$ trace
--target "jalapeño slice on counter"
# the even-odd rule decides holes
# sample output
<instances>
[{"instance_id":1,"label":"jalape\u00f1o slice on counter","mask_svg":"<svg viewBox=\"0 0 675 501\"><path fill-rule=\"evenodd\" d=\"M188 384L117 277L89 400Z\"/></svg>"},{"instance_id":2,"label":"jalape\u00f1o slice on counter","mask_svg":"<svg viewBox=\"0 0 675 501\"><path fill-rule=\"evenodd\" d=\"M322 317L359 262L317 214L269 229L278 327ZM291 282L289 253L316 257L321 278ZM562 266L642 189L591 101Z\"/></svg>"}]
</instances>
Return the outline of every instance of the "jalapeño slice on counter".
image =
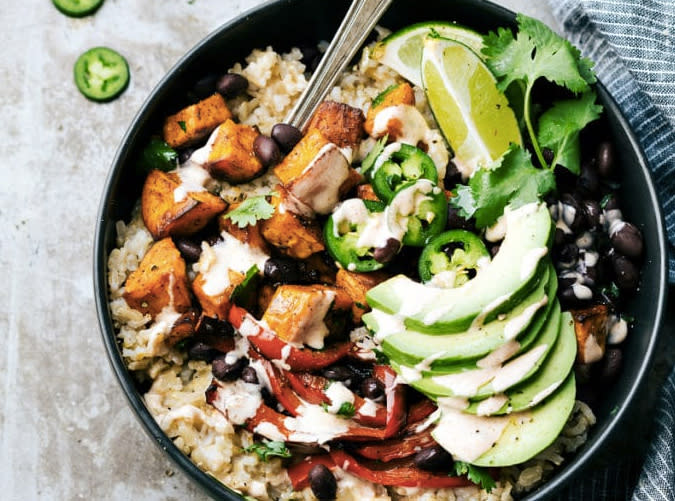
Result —
<instances>
[{"instance_id":1,"label":"jalape\u00f1o slice on counter","mask_svg":"<svg viewBox=\"0 0 675 501\"><path fill-rule=\"evenodd\" d=\"M130 78L128 65L126 59L114 50L104 47L95 47L82 54L77 60L74 67L74 77L77 87L84 96L92 100L102 102L112 100L126 89Z\"/></svg>"},{"instance_id":2,"label":"jalape\u00f1o slice on counter","mask_svg":"<svg viewBox=\"0 0 675 501\"><path fill-rule=\"evenodd\" d=\"M447 220L447 199L444 191L429 179L419 179L405 184L398 189L391 201L387 210L387 225L394 234L403 234L402 244L417 247L423 247L429 239L444 231Z\"/></svg>"},{"instance_id":3,"label":"jalape\u00f1o slice on counter","mask_svg":"<svg viewBox=\"0 0 675 501\"><path fill-rule=\"evenodd\" d=\"M482 241L478 236L468 231L458 229L444 232L431 239L424 248L418 263L419 276L423 282L428 282L441 273L446 274L442 282L449 287L457 287L465 283L475 275L482 261L489 260L489 253Z\"/></svg>"},{"instance_id":4,"label":"jalape\u00f1o slice on counter","mask_svg":"<svg viewBox=\"0 0 675 501\"><path fill-rule=\"evenodd\" d=\"M393 197L398 188L409 182L419 179L428 179L435 183L439 180L434 161L422 150L414 146L396 143L385 148L381 154L389 157L372 172L372 187L380 199L388 203Z\"/></svg>"},{"instance_id":5,"label":"jalape\u00f1o slice on counter","mask_svg":"<svg viewBox=\"0 0 675 501\"><path fill-rule=\"evenodd\" d=\"M72 17L83 17L94 13L102 4L104 0L52 0L56 8L65 15Z\"/></svg>"},{"instance_id":6,"label":"jalape\u00f1o slice on counter","mask_svg":"<svg viewBox=\"0 0 675 501\"><path fill-rule=\"evenodd\" d=\"M358 199L351 199L345 201L328 219L324 228L324 238L327 250L333 259L348 271L367 272L382 268L386 263L375 259L376 251L381 243L383 247L387 242L379 242L378 237L382 229L386 228L386 223L383 212L385 208L384 203Z\"/></svg>"}]
</instances>

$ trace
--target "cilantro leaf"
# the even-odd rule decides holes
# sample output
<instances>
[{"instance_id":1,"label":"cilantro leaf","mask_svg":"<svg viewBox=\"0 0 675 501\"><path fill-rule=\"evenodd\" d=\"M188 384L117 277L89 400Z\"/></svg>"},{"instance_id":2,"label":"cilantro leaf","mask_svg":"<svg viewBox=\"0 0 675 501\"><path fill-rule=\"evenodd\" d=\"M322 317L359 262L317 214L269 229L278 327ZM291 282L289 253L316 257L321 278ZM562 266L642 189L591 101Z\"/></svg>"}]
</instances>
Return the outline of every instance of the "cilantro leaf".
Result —
<instances>
[{"instance_id":1,"label":"cilantro leaf","mask_svg":"<svg viewBox=\"0 0 675 501\"><path fill-rule=\"evenodd\" d=\"M187 131L186 122L184 121L179 121L177 122L181 129L185 132Z\"/></svg>"},{"instance_id":2,"label":"cilantro leaf","mask_svg":"<svg viewBox=\"0 0 675 501\"><path fill-rule=\"evenodd\" d=\"M361 175L367 176L374 166L376 161L377 157L381 154L385 147L388 139L388 135L386 135L378 140L373 147L361 164Z\"/></svg>"},{"instance_id":3,"label":"cilantro leaf","mask_svg":"<svg viewBox=\"0 0 675 501\"><path fill-rule=\"evenodd\" d=\"M545 169L537 169L532 164L530 154L520 146L513 144L501 159L488 168L481 168L476 170L470 179L468 186L460 186L449 203L460 210L461 214L466 217L475 216L477 228L484 228L493 224L504 213L504 208L508 205L514 208L536 201L555 188L555 179L552 171Z\"/></svg>"},{"instance_id":4,"label":"cilantro leaf","mask_svg":"<svg viewBox=\"0 0 675 501\"><path fill-rule=\"evenodd\" d=\"M256 442L245 448L243 450L248 453L255 452L261 460L267 462L271 456L275 456L283 458L291 458L291 451L286 447L285 443L281 441L267 441L263 442Z\"/></svg>"},{"instance_id":5,"label":"cilantro leaf","mask_svg":"<svg viewBox=\"0 0 675 501\"><path fill-rule=\"evenodd\" d=\"M580 174L580 149L579 134L584 127L594 120L598 119L603 109L601 105L595 103L596 96L594 91L586 91L580 98L560 101L555 102L552 107L540 116L539 123L538 139L541 146L550 148L555 154L552 166L560 164L576 174Z\"/></svg>"},{"instance_id":6,"label":"cilantro leaf","mask_svg":"<svg viewBox=\"0 0 675 501\"><path fill-rule=\"evenodd\" d=\"M258 220L265 220L271 218L274 212L274 206L267 201L266 196L261 195L248 198L236 208L223 216L232 220L239 228L243 228L249 225L254 226Z\"/></svg>"},{"instance_id":7,"label":"cilantro leaf","mask_svg":"<svg viewBox=\"0 0 675 501\"><path fill-rule=\"evenodd\" d=\"M355 408L352 402L343 402L340 407L337 413L337 415L339 415L347 418L351 418L355 413Z\"/></svg>"},{"instance_id":8,"label":"cilantro leaf","mask_svg":"<svg viewBox=\"0 0 675 501\"><path fill-rule=\"evenodd\" d=\"M253 264L247 271L244 278L234 289L230 297L232 302L240 306L244 306L248 305L253 295L256 291L260 276L260 271L257 265Z\"/></svg>"},{"instance_id":9,"label":"cilantro leaf","mask_svg":"<svg viewBox=\"0 0 675 501\"><path fill-rule=\"evenodd\" d=\"M568 41L562 38L541 22L520 13L517 17L519 31L515 37L509 29L501 28L494 32L490 32L484 39L483 53L486 57L486 63L498 80L498 86L503 92L515 83L522 89L522 103L512 103L513 109L522 109L522 119L528 132L534 150L541 165L547 165L532 124L531 97L533 87L538 78L543 78L569 90L575 94L588 91L591 85L596 79L592 69L593 64L588 58L582 58L580 52Z\"/></svg>"},{"instance_id":10,"label":"cilantro leaf","mask_svg":"<svg viewBox=\"0 0 675 501\"><path fill-rule=\"evenodd\" d=\"M469 480L475 484L479 485L489 493L496 485L495 481L490 475L487 469L483 468L461 461L455 461L454 464L455 475L466 475Z\"/></svg>"},{"instance_id":11,"label":"cilantro leaf","mask_svg":"<svg viewBox=\"0 0 675 501\"><path fill-rule=\"evenodd\" d=\"M154 136L144 148L141 153L138 163L138 167L144 172L148 172L155 169L167 172L176 168L178 156L177 152L161 139Z\"/></svg>"}]
</instances>

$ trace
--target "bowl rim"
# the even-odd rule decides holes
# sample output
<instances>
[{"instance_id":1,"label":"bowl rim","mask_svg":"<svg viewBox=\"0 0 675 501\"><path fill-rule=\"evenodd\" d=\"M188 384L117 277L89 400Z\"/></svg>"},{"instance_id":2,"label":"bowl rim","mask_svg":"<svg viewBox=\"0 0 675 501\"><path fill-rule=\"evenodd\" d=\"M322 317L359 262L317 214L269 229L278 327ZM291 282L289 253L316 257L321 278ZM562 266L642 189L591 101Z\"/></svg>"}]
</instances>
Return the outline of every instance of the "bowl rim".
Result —
<instances>
[{"instance_id":1,"label":"bowl rim","mask_svg":"<svg viewBox=\"0 0 675 501\"><path fill-rule=\"evenodd\" d=\"M115 180L121 175L122 162L129 147L143 128L144 122L143 118L151 114L152 105L160 99L160 90L176 77L182 67L198 56L200 52L222 33L248 22L262 11L284 4L292 5L296 0L268 0L245 11L214 29L187 51L152 89L132 119L117 149L106 178L98 209L94 235L93 260L93 283L97 318L108 361L131 409L147 434L191 480L211 497L233 501L245 499L226 485L202 470L185 455L162 430L146 406L140 394L136 389L120 353L110 311L107 276L107 266L108 254L105 249L106 227L116 222L107 220L108 205L110 201ZM656 296L656 314L645 354L625 396L602 430L591 439L588 444L558 471L555 476L525 496L524 500L543 499L567 485L571 480L591 465L591 461L626 416L640 387L644 384L653 359L664 318L668 288L666 239L663 213L644 152L627 120L614 99L599 80L597 84L603 95L604 104L610 104L613 109L615 118L629 139L631 149L635 152L642 175L646 182L648 194L657 222L658 262L654 264L658 268L659 289ZM515 17L515 12L486 0L473 0L477 9L491 9L504 17Z\"/></svg>"}]
</instances>

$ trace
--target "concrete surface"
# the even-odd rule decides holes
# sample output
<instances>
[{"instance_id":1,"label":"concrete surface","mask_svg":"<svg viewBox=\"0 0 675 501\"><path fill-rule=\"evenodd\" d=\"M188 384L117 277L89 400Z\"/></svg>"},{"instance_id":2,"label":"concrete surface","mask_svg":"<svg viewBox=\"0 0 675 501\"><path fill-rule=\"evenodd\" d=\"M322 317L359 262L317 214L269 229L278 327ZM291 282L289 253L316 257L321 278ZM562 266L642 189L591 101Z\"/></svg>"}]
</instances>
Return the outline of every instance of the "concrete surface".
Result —
<instances>
[{"instance_id":1,"label":"concrete surface","mask_svg":"<svg viewBox=\"0 0 675 501\"><path fill-rule=\"evenodd\" d=\"M148 93L167 70L187 49L223 22L262 1L258 0L107 0L95 16L73 20L60 14L48 1L5 2L0 10L0 29L4 40L0 71L0 114L4 139L0 148L0 350L0 500L140 499L203 499L204 495L177 470L144 433L128 407L108 365L96 321L92 287L92 241L98 203L109 166L122 135ZM72 82L72 66L80 52L97 45L112 46L128 58L132 77L130 87L119 99L107 104L93 104L82 97ZM554 23L544 2L505 0L502 4Z\"/></svg>"}]
</instances>

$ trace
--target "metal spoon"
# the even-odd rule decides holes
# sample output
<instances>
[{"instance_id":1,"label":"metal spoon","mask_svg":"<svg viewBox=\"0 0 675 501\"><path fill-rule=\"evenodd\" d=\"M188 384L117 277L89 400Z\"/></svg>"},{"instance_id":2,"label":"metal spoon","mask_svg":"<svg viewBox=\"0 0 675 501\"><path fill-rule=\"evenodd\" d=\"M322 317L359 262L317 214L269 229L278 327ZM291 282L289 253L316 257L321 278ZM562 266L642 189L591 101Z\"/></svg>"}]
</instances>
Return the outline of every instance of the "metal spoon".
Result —
<instances>
[{"instance_id":1,"label":"metal spoon","mask_svg":"<svg viewBox=\"0 0 675 501\"><path fill-rule=\"evenodd\" d=\"M285 122L303 130L317 107L324 99L329 90L333 87L339 76L349 62L354 56L393 0L353 0L351 5L340 26L312 76L307 86L291 111L285 119Z\"/></svg>"}]
</instances>

